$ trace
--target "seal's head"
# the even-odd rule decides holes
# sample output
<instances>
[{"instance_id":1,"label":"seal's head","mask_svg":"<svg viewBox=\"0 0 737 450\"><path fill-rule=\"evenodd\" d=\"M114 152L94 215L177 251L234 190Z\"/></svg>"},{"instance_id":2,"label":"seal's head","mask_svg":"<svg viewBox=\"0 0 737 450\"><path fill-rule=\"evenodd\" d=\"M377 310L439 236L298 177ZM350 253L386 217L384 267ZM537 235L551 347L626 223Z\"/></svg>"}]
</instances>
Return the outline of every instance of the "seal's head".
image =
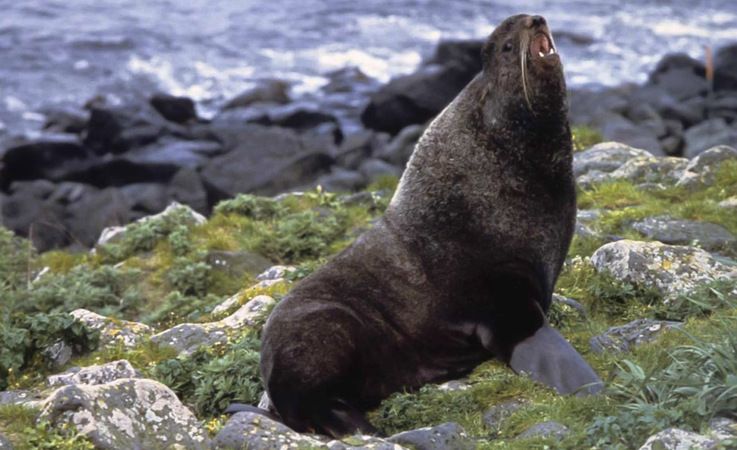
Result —
<instances>
[{"instance_id":1,"label":"seal's head","mask_svg":"<svg viewBox=\"0 0 737 450\"><path fill-rule=\"evenodd\" d=\"M502 105L505 109L518 107L522 104L527 111L537 115L565 111L565 84L561 61L545 19L541 16L517 15L508 18L494 30L483 47L484 74L492 91L504 92L506 98L515 98L506 105Z\"/></svg>"}]
</instances>

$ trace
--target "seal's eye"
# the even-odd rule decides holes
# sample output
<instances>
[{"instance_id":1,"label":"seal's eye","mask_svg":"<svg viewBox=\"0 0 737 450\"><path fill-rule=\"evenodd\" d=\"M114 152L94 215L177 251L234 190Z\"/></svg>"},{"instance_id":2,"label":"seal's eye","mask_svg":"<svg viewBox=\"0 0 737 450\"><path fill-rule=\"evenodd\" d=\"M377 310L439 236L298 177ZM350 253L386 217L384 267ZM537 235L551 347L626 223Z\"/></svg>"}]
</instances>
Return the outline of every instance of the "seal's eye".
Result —
<instances>
[{"instance_id":1,"label":"seal's eye","mask_svg":"<svg viewBox=\"0 0 737 450\"><path fill-rule=\"evenodd\" d=\"M507 52L511 51L513 46L511 41L507 41L503 46L502 50L503 52Z\"/></svg>"}]
</instances>

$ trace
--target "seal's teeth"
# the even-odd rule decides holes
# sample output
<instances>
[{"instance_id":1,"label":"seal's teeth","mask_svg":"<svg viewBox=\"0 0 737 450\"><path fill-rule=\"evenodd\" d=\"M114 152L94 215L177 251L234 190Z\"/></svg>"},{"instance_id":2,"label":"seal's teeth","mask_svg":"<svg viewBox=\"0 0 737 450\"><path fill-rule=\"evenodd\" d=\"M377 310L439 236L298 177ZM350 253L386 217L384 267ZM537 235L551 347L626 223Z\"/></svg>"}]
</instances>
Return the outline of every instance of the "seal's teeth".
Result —
<instances>
[{"instance_id":1,"label":"seal's teeth","mask_svg":"<svg viewBox=\"0 0 737 450\"><path fill-rule=\"evenodd\" d=\"M554 48L552 47L551 47L548 53L548 55L551 55L556 53Z\"/></svg>"},{"instance_id":2,"label":"seal's teeth","mask_svg":"<svg viewBox=\"0 0 737 450\"><path fill-rule=\"evenodd\" d=\"M540 57L544 57L545 56L543 52L541 51L539 51L539 55Z\"/></svg>"}]
</instances>

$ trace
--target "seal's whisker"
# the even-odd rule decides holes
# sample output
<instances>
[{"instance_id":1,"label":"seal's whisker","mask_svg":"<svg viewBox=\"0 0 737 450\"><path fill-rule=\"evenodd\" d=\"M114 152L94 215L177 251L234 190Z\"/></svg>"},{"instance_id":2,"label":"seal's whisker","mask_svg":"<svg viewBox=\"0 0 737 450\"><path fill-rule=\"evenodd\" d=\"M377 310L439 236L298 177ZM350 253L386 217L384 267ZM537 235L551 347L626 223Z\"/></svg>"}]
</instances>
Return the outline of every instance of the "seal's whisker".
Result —
<instances>
[{"instance_id":1,"label":"seal's whisker","mask_svg":"<svg viewBox=\"0 0 737 450\"><path fill-rule=\"evenodd\" d=\"M526 102L531 112L533 112L533 110L529 96L528 80L527 67L527 56L529 45L529 37L527 34L523 34L520 43L520 51L521 73L523 91Z\"/></svg>"}]
</instances>

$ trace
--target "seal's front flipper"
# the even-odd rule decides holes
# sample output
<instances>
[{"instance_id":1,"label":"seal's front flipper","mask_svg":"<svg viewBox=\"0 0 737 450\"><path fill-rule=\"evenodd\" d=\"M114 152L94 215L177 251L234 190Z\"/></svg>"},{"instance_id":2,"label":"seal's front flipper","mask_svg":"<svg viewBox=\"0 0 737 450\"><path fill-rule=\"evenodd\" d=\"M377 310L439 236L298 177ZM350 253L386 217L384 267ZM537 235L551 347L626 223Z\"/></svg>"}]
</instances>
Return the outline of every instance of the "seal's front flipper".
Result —
<instances>
[{"instance_id":1,"label":"seal's front flipper","mask_svg":"<svg viewBox=\"0 0 737 450\"><path fill-rule=\"evenodd\" d=\"M270 411L251 405L240 403L231 403L223 413L231 415L241 412L250 412L255 413L276 421L281 422L281 418L277 415Z\"/></svg>"},{"instance_id":2,"label":"seal's front flipper","mask_svg":"<svg viewBox=\"0 0 737 450\"><path fill-rule=\"evenodd\" d=\"M555 330L546 323L533 335L517 344L513 349L509 363L514 372L523 372L527 374L533 379L554 388L561 394L577 393L579 395L595 394L602 390L603 386L602 381L576 350Z\"/></svg>"}]
</instances>

